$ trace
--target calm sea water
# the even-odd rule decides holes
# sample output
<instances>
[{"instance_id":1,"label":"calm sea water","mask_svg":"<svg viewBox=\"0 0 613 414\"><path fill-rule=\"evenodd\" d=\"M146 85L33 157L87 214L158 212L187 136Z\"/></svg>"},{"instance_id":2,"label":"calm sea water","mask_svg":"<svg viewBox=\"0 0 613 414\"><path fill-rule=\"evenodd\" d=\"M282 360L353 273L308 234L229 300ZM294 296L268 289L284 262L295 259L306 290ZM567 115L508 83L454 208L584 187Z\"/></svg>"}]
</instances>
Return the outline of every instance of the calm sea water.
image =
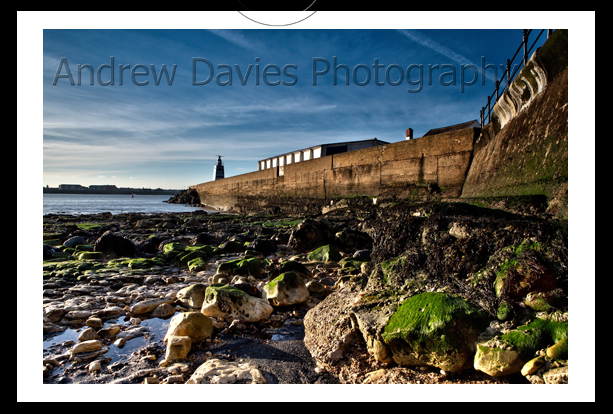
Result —
<instances>
[{"instance_id":1,"label":"calm sea water","mask_svg":"<svg viewBox=\"0 0 613 414\"><path fill-rule=\"evenodd\" d=\"M173 212L189 212L199 210L203 208L179 204L171 204L163 202L171 198L171 195L141 195L135 194L133 198L129 195L103 194L43 194L43 214L68 214L72 215L85 214L91 214L109 212L113 214L130 213L146 213Z\"/></svg>"}]
</instances>

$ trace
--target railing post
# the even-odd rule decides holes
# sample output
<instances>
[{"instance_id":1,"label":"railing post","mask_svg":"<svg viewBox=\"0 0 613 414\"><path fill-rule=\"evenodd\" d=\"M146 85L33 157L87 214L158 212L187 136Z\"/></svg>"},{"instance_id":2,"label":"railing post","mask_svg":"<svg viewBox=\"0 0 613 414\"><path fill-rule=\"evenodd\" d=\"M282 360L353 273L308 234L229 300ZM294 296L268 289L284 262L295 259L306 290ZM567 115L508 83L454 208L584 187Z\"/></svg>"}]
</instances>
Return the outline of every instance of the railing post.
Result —
<instances>
[{"instance_id":1,"label":"railing post","mask_svg":"<svg viewBox=\"0 0 613 414\"><path fill-rule=\"evenodd\" d=\"M491 100L491 96L488 96L488 103L487 105L488 109L487 113L488 111L488 123L491 122L491 109L490 104Z\"/></svg>"},{"instance_id":2,"label":"railing post","mask_svg":"<svg viewBox=\"0 0 613 414\"><path fill-rule=\"evenodd\" d=\"M507 67L507 91L510 87L511 76L510 72L511 68L511 63L510 59L507 59L506 63Z\"/></svg>"},{"instance_id":3,"label":"railing post","mask_svg":"<svg viewBox=\"0 0 613 414\"><path fill-rule=\"evenodd\" d=\"M524 60L524 67L527 63L528 59L527 47L528 39L528 31L527 29L523 29L523 39L524 53L524 57L523 62Z\"/></svg>"},{"instance_id":4,"label":"railing post","mask_svg":"<svg viewBox=\"0 0 613 414\"><path fill-rule=\"evenodd\" d=\"M484 122L484 109L485 109L483 106L480 112L480 118L481 126L483 126Z\"/></svg>"}]
</instances>

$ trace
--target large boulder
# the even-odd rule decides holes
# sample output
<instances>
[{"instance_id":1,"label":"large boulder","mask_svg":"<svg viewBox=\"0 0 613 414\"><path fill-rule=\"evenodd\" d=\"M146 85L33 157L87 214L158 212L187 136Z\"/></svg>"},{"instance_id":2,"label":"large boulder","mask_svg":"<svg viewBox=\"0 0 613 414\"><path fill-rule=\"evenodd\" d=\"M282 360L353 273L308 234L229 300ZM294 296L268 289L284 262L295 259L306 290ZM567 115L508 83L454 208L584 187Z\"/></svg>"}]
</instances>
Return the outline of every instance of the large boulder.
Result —
<instances>
[{"instance_id":1,"label":"large boulder","mask_svg":"<svg viewBox=\"0 0 613 414\"><path fill-rule=\"evenodd\" d=\"M273 307L265 300L252 296L241 290L228 285L214 284L207 288L205 295L205 300L201 309L202 314L213 317L232 320L239 319L245 322L256 322L266 320L273 311Z\"/></svg>"},{"instance_id":2,"label":"large boulder","mask_svg":"<svg viewBox=\"0 0 613 414\"><path fill-rule=\"evenodd\" d=\"M222 263L218 266L217 273L220 273L230 275L238 275L260 277L264 271L262 266L262 262L260 259L253 257L248 257L241 259L237 259Z\"/></svg>"},{"instance_id":3,"label":"large boulder","mask_svg":"<svg viewBox=\"0 0 613 414\"><path fill-rule=\"evenodd\" d=\"M298 251L309 251L321 246L334 242L335 236L334 230L327 222L308 218L293 229L289 239L288 246L292 249Z\"/></svg>"},{"instance_id":4,"label":"large boulder","mask_svg":"<svg viewBox=\"0 0 613 414\"><path fill-rule=\"evenodd\" d=\"M209 317L199 312L183 312L176 315L171 319L164 341L167 342L170 336L188 337L191 339L191 343L197 343L211 336L213 332L213 323Z\"/></svg>"},{"instance_id":5,"label":"large boulder","mask_svg":"<svg viewBox=\"0 0 613 414\"><path fill-rule=\"evenodd\" d=\"M79 235L77 235L66 240L63 244L63 246L68 247L74 248L78 245L84 245L88 244L87 240L83 237Z\"/></svg>"},{"instance_id":6,"label":"large boulder","mask_svg":"<svg viewBox=\"0 0 613 414\"><path fill-rule=\"evenodd\" d=\"M94 245L94 252L101 252L107 256L124 257L133 257L136 252L136 245L131 240L115 234L109 230L97 239Z\"/></svg>"},{"instance_id":7,"label":"large boulder","mask_svg":"<svg viewBox=\"0 0 613 414\"><path fill-rule=\"evenodd\" d=\"M406 300L390 318L384 329L382 337L392 353L393 358L396 363L403 366L434 366L448 372L455 372L472 366L475 353L475 346L480 333L489 325L489 318L487 314L463 299L446 293L428 292L416 295Z\"/></svg>"},{"instance_id":8,"label":"large boulder","mask_svg":"<svg viewBox=\"0 0 613 414\"><path fill-rule=\"evenodd\" d=\"M184 288L177 292L176 299L181 305L192 308L200 309L204 301L205 297L206 290L208 286L200 283L196 283Z\"/></svg>"},{"instance_id":9,"label":"large boulder","mask_svg":"<svg viewBox=\"0 0 613 414\"><path fill-rule=\"evenodd\" d=\"M307 256L309 261L321 261L323 262L338 261L342 259L342 256L336 248L335 246L331 245L325 245L316 249Z\"/></svg>"},{"instance_id":10,"label":"large boulder","mask_svg":"<svg viewBox=\"0 0 613 414\"><path fill-rule=\"evenodd\" d=\"M248 248L256 251L266 255L274 254L277 249L277 244L274 240L268 239L262 239L260 238L255 240L248 245Z\"/></svg>"},{"instance_id":11,"label":"large boulder","mask_svg":"<svg viewBox=\"0 0 613 414\"><path fill-rule=\"evenodd\" d=\"M301 277L297 274L293 272L287 272L282 274L264 286L263 291L263 299L268 300L269 303L274 306L288 306L303 303L309 299L310 295L309 291Z\"/></svg>"}]
</instances>

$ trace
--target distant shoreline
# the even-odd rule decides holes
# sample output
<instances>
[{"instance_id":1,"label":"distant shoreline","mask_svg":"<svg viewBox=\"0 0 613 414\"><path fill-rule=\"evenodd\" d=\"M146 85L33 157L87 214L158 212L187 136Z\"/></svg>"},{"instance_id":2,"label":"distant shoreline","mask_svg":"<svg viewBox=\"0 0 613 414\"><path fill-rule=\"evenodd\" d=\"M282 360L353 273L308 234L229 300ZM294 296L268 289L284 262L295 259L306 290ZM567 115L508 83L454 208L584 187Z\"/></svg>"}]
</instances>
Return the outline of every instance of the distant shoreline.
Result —
<instances>
[{"instance_id":1,"label":"distant shoreline","mask_svg":"<svg viewBox=\"0 0 613 414\"><path fill-rule=\"evenodd\" d=\"M128 195L132 194L137 195L175 195L182 190L147 189L120 189L107 191L101 190L84 189L76 190L68 190L56 188L49 188L43 187L43 194L98 194L105 195L103 194L124 195Z\"/></svg>"}]
</instances>

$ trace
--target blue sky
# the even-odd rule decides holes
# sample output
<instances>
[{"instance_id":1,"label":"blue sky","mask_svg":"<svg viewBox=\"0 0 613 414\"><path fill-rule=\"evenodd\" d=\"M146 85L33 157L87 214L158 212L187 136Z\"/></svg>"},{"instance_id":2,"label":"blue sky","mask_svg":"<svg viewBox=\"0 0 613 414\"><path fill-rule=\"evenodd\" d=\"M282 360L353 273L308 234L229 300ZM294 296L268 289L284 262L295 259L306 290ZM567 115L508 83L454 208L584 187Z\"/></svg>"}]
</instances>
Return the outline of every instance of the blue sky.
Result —
<instances>
[{"instance_id":1,"label":"blue sky","mask_svg":"<svg viewBox=\"0 0 613 414\"><path fill-rule=\"evenodd\" d=\"M181 188L211 180L216 156L222 154L227 177L253 171L260 159L317 144L376 138L390 142L402 141L409 126L418 138L430 129L478 119L480 109L493 89L496 76L492 68L482 72L482 63L496 65L499 78L502 64L516 52L521 39L521 29L472 30L468 29L303 29L293 26L282 29L263 28L252 29L142 30L92 30L46 29L43 33L43 185L56 186L63 183L96 184L114 184L121 187ZM77 85L77 65L89 64L95 72L102 65L111 63L111 56L114 60L114 85L101 86L94 73L94 85L89 84L90 70L83 69L81 85ZM213 78L205 85L192 85L192 61L194 57L207 59L214 68ZM270 76L269 81L282 81L274 87L263 82L263 68L271 63L293 75ZM163 63L169 72L177 65L171 86L163 76L159 85L154 85L151 64L158 75ZM134 78L139 82L149 80L146 86L135 86L130 75L133 65L144 64L151 73ZM75 85L63 76L53 85L62 58L66 57ZM216 76L228 69L216 65L231 65L232 85L219 86ZM349 85L345 84L346 70L337 70L337 85L333 85L333 59L349 68ZM197 62L196 81L203 82L210 74L206 63ZM314 70L323 71L326 60L331 65L328 73L317 76L313 83L313 61L321 58ZM111 69L105 68L100 71L102 83L111 80ZM253 69L242 86L235 64L244 77L251 63ZM461 80L462 64L467 85L462 93ZM381 66L377 71L380 85L375 81L375 58ZM409 74L412 84L408 83L406 69L414 64ZM228 82L228 76L221 76L220 83ZM131 65L121 72L118 65ZM65 64L59 74L68 74ZM259 86L255 80L259 64ZM389 66L389 82L384 76ZM429 76L429 64L434 68Z\"/></svg>"}]
</instances>

